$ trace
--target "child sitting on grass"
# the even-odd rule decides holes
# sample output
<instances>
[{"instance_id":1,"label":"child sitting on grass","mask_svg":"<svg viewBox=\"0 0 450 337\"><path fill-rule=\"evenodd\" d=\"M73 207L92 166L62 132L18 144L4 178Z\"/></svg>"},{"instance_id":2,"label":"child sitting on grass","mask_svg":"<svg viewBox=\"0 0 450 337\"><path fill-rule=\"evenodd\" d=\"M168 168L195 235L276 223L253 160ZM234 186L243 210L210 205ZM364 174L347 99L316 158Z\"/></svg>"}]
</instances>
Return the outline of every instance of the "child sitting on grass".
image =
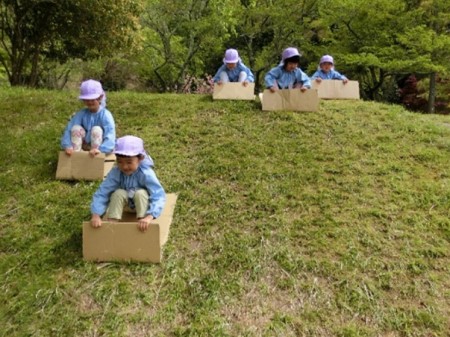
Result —
<instances>
[{"instance_id":1,"label":"child sitting on grass","mask_svg":"<svg viewBox=\"0 0 450 337\"><path fill-rule=\"evenodd\" d=\"M91 206L91 225L95 228L100 227L102 223L101 217L104 213L106 220L116 222L122 219L124 209L128 211L135 212L138 223L138 227L142 232L148 228L150 221L159 217L164 207L166 198L164 190L156 176L153 167L153 162L144 149L143 139L133 136L125 136L118 139L117 140L114 152L116 156L117 166L112 169L94 194Z\"/></svg>"},{"instance_id":2,"label":"child sitting on grass","mask_svg":"<svg viewBox=\"0 0 450 337\"><path fill-rule=\"evenodd\" d=\"M265 87L274 92L279 89L289 89L298 88L302 91L305 91L311 88L311 83L309 77L300 69L298 67L300 60L300 54L296 48L291 47L286 49L282 53L282 60L279 65L268 72L265 77Z\"/></svg>"},{"instance_id":3,"label":"child sitting on grass","mask_svg":"<svg viewBox=\"0 0 450 337\"><path fill-rule=\"evenodd\" d=\"M227 49L223 61L224 64L219 68L213 79L213 81L219 85L229 82L242 82L243 85L246 86L250 83L254 82L254 78L253 74L250 69L243 64L240 58L236 49Z\"/></svg>"},{"instance_id":4,"label":"child sitting on grass","mask_svg":"<svg viewBox=\"0 0 450 337\"><path fill-rule=\"evenodd\" d=\"M81 83L79 100L83 100L86 107L75 114L71 119L66 127L61 140L61 145L67 155L83 150L89 151L90 155L94 156L100 153L109 153L113 151L116 136L115 129L115 123L110 111L106 109L106 100L104 91L100 82L93 80L88 80Z\"/></svg>"},{"instance_id":5,"label":"child sitting on grass","mask_svg":"<svg viewBox=\"0 0 450 337\"><path fill-rule=\"evenodd\" d=\"M344 85L345 84L349 81L348 80L345 76L334 70L334 61L332 56L328 55L323 55L320 61L319 68L311 77L311 78L317 80L315 81L319 83L323 80L342 80Z\"/></svg>"}]
</instances>

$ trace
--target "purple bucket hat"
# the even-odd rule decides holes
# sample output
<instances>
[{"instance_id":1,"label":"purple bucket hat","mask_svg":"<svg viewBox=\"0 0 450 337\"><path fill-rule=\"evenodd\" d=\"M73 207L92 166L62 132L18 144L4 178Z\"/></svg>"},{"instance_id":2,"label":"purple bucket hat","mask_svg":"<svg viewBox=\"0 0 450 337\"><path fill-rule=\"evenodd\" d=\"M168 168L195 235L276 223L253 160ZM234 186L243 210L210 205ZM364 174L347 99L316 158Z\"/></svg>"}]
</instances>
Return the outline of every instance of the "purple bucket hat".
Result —
<instances>
[{"instance_id":1,"label":"purple bucket hat","mask_svg":"<svg viewBox=\"0 0 450 337\"><path fill-rule=\"evenodd\" d=\"M102 95L104 95L104 92L101 83L97 81L91 79L81 83L80 90L80 94L79 99L84 100L90 100L99 98Z\"/></svg>"},{"instance_id":2,"label":"purple bucket hat","mask_svg":"<svg viewBox=\"0 0 450 337\"><path fill-rule=\"evenodd\" d=\"M138 137L132 136L124 136L117 139L116 142L114 153L118 155L130 156L145 155L146 153L144 149L144 143L142 139Z\"/></svg>"},{"instance_id":3,"label":"purple bucket hat","mask_svg":"<svg viewBox=\"0 0 450 337\"><path fill-rule=\"evenodd\" d=\"M325 56L322 56L320 60L320 64L325 63L332 63L330 64L334 65L334 60L332 56L328 55L323 55Z\"/></svg>"},{"instance_id":4,"label":"purple bucket hat","mask_svg":"<svg viewBox=\"0 0 450 337\"><path fill-rule=\"evenodd\" d=\"M282 61L283 61L294 56L301 56L301 55L298 50L299 49L292 47L288 47L290 48L286 48L282 53Z\"/></svg>"},{"instance_id":5,"label":"purple bucket hat","mask_svg":"<svg viewBox=\"0 0 450 337\"><path fill-rule=\"evenodd\" d=\"M225 64L228 63L236 63L240 60L238 52L236 49L227 49L225 53L225 55L223 61Z\"/></svg>"}]
</instances>

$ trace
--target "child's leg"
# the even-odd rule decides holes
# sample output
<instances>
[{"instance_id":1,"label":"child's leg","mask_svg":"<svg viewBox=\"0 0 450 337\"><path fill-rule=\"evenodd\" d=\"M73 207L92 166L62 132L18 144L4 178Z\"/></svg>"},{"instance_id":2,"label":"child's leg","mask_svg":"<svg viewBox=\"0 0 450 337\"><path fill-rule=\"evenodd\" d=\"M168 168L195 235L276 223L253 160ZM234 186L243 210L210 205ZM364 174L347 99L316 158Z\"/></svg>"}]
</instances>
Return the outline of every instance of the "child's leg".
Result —
<instances>
[{"instance_id":1,"label":"child's leg","mask_svg":"<svg viewBox=\"0 0 450 337\"><path fill-rule=\"evenodd\" d=\"M122 218L122 214L124 209L124 206L127 205L128 200L128 196L127 191L122 189L117 190L111 194L110 201L106 214L106 218L111 219L115 219L119 220Z\"/></svg>"},{"instance_id":2,"label":"child's leg","mask_svg":"<svg viewBox=\"0 0 450 337\"><path fill-rule=\"evenodd\" d=\"M220 81L222 81L224 83L230 82L228 75L225 71L222 71L220 74Z\"/></svg>"},{"instance_id":3,"label":"child's leg","mask_svg":"<svg viewBox=\"0 0 450 337\"><path fill-rule=\"evenodd\" d=\"M74 151L81 151L84 138L85 138L86 132L82 126L78 125L74 125L71 130L71 140L72 146Z\"/></svg>"},{"instance_id":4,"label":"child's leg","mask_svg":"<svg viewBox=\"0 0 450 337\"><path fill-rule=\"evenodd\" d=\"M244 82L247 78L247 74L243 71L242 70L239 74L238 82Z\"/></svg>"},{"instance_id":5,"label":"child's leg","mask_svg":"<svg viewBox=\"0 0 450 337\"><path fill-rule=\"evenodd\" d=\"M96 149L102 144L103 140L103 129L99 126L94 126L91 130L91 149Z\"/></svg>"},{"instance_id":6,"label":"child's leg","mask_svg":"<svg viewBox=\"0 0 450 337\"><path fill-rule=\"evenodd\" d=\"M135 205L136 212L136 216L139 220L139 218L144 218L148 209L149 205L149 196L147 190L143 189L140 189L135 192L135 194L133 198Z\"/></svg>"}]
</instances>

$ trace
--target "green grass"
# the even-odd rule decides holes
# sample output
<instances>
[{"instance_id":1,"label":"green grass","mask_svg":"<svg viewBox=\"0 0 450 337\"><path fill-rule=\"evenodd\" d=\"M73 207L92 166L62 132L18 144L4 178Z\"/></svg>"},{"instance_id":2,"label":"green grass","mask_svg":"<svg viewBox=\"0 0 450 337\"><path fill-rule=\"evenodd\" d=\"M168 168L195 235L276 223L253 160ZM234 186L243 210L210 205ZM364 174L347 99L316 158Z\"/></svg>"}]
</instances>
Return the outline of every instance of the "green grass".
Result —
<instances>
[{"instance_id":1,"label":"green grass","mask_svg":"<svg viewBox=\"0 0 450 337\"><path fill-rule=\"evenodd\" d=\"M70 115L80 107L75 92L60 92L5 89L0 92L0 121L2 128L0 159L0 336L389 336L447 336L449 332L450 302L450 211L450 117L408 113L400 107L369 102L322 101L319 113L262 112L258 103L213 101L207 96L137 94L126 92L108 94L108 105L116 119L118 135L132 134L141 136L156 163L156 172L166 191L179 193L169 240L164 249L163 263L156 265L141 264L91 263L82 261L81 222L89 218L89 203L99 182L64 182L54 180L60 136Z\"/></svg>"}]
</instances>

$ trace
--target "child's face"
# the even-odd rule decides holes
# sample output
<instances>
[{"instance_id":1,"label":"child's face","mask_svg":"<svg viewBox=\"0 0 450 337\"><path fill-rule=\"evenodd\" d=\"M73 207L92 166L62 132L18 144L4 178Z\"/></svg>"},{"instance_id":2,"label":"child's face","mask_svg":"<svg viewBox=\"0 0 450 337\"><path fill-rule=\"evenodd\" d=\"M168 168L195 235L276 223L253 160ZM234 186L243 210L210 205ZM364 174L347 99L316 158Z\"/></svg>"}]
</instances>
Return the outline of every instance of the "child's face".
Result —
<instances>
[{"instance_id":1,"label":"child's face","mask_svg":"<svg viewBox=\"0 0 450 337\"><path fill-rule=\"evenodd\" d=\"M83 101L85 105L88 109L89 111L93 112L97 112L99 109L100 105L101 97L100 98L91 100L83 100Z\"/></svg>"},{"instance_id":2,"label":"child's face","mask_svg":"<svg viewBox=\"0 0 450 337\"><path fill-rule=\"evenodd\" d=\"M234 69L236 67L237 63L226 63L227 68L230 70Z\"/></svg>"},{"instance_id":3,"label":"child's face","mask_svg":"<svg viewBox=\"0 0 450 337\"><path fill-rule=\"evenodd\" d=\"M287 72L291 72L295 70L298 66L298 64L296 63L289 62L285 65L285 69Z\"/></svg>"},{"instance_id":4,"label":"child's face","mask_svg":"<svg viewBox=\"0 0 450 337\"><path fill-rule=\"evenodd\" d=\"M132 175L138 168L140 163L142 159L136 156L132 157L117 157L116 162L118 167L121 172L128 176Z\"/></svg>"},{"instance_id":5,"label":"child's face","mask_svg":"<svg viewBox=\"0 0 450 337\"><path fill-rule=\"evenodd\" d=\"M320 66L322 71L326 72L326 73L330 71L333 65L331 64L333 63L325 62L323 64L322 62Z\"/></svg>"}]
</instances>

